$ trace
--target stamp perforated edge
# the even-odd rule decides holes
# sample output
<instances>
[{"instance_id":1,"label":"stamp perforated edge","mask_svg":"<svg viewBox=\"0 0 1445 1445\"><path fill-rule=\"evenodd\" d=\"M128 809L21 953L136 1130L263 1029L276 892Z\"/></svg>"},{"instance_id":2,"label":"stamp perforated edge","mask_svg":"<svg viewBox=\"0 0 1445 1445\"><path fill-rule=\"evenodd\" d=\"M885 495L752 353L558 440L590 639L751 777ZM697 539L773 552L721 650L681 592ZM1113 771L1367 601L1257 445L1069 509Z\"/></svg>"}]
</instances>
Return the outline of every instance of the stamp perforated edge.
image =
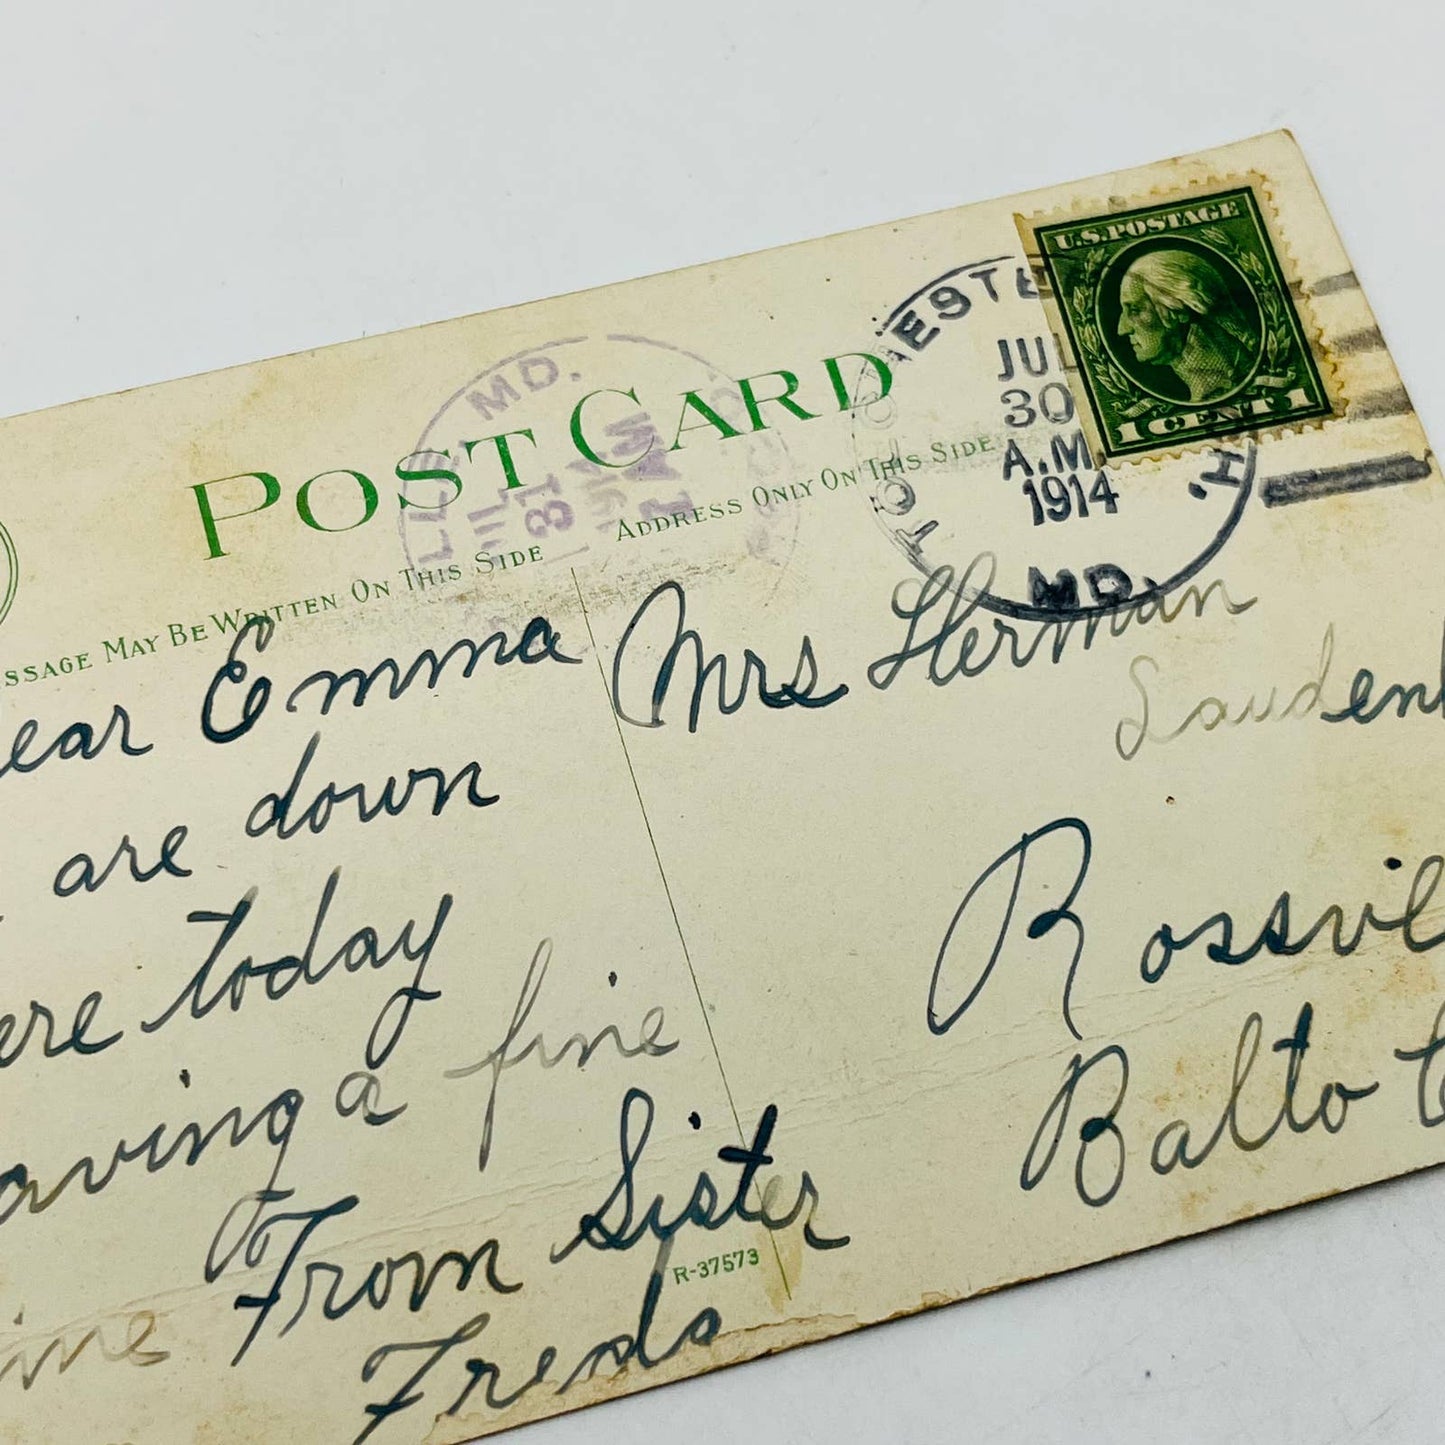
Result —
<instances>
[{"instance_id":1,"label":"stamp perforated edge","mask_svg":"<svg viewBox=\"0 0 1445 1445\"><path fill-rule=\"evenodd\" d=\"M1112 468L1186 459L1247 436L1262 441L1328 428L1346 422L1349 405L1337 367L1312 304L1311 294L1281 220L1274 184L1266 173L1251 169L1209 172L1182 183L1162 184L1125 194L1093 191L1076 194L1068 203L1045 212L1014 213L1014 221L1076 403L1076 411L1093 452ZM1285 281L1286 289L1331 410L1327 414L1267 426L1243 428L1235 432L1123 454L1111 453L1097 424L1093 403L1042 258L1036 232L1051 226L1177 202L1182 203L1233 188L1249 188L1254 195L1259 216Z\"/></svg>"}]
</instances>

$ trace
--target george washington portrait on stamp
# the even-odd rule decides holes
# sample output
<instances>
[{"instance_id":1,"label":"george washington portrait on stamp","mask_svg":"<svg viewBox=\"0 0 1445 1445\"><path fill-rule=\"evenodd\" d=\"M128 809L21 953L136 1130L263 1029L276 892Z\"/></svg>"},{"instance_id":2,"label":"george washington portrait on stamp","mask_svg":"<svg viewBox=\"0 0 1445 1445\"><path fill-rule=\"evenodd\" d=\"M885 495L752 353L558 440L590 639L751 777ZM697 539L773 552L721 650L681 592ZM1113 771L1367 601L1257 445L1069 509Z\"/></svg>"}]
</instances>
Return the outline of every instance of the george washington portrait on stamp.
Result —
<instances>
[{"instance_id":1,"label":"george washington portrait on stamp","mask_svg":"<svg viewBox=\"0 0 1445 1445\"><path fill-rule=\"evenodd\" d=\"M1076 357L1097 440L1106 455L1122 457L1327 417L1335 411L1253 187L1242 187L1105 214L1025 225L1047 283L1048 298Z\"/></svg>"}]
</instances>

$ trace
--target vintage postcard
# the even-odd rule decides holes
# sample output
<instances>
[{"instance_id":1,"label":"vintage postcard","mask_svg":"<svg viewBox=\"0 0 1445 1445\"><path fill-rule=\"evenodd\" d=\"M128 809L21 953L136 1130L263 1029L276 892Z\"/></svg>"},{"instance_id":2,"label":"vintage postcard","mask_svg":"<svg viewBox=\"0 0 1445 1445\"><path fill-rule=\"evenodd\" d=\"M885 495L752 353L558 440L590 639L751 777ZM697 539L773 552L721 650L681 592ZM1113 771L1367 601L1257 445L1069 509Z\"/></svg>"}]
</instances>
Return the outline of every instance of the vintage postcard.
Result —
<instances>
[{"instance_id":1,"label":"vintage postcard","mask_svg":"<svg viewBox=\"0 0 1445 1445\"><path fill-rule=\"evenodd\" d=\"M0 422L0 1071L0 1439L34 1445L288 1441L444 1445L1428 1166L1445 1159L1445 860L1433 763L1445 701L1445 497L1421 426L1295 141L1283 133L1072 185L67 406Z\"/></svg>"}]
</instances>

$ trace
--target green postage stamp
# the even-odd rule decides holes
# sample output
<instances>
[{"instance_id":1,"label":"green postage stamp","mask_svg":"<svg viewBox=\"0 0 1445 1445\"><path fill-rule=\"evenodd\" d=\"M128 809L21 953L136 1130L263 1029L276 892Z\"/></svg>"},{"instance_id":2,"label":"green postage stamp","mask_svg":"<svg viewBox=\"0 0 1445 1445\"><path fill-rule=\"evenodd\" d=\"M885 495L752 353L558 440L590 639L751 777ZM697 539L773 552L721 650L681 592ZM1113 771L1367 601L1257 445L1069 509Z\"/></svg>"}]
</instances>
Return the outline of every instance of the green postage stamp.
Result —
<instances>
[{"instance_id":1,"label":"green postage stamp","mask_svg":"<svg viewBox=\"0 0 1445 1445\"><path fill-rule=\"evenodd\" d=\"M1032 223L1032 238L1092 412L1097 441L1106 455L1120 458L1188 446L1238 433L1292 425L1331 415L1335 410L1252 187L1245 185L1109 214Z\"/></svg>"}]
</instances>

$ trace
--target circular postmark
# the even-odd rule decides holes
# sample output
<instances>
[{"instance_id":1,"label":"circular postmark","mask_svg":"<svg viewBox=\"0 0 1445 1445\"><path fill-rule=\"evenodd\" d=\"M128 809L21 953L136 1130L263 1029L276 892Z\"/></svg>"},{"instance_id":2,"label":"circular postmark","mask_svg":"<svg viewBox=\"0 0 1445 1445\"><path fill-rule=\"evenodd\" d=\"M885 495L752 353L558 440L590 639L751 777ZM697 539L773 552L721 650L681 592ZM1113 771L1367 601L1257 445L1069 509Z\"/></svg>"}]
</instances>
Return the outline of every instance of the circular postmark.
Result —
<instances>
[{"instance_id":1,"label":"circular postmark","mask_svg":"<svg viewBox=\"0 0 1445 1445\"><path fill-rule=\"evenodd\" d=\"M567 569L586 561L595 574L610 574L613 582L652 572L664 556L673 570L684 563L651 545L658 535L710 528L714 537L726 536L728 563L780 579L796 540L797 510L755 508L748 499L749 488L785 477L790 463L784 440L772 431L749 434L737 386L719 368L685 347L639 335L615 334L560 337L512 353L472 375L443 402L420 433L411 461L416 472L425 472L428 457L461 475L463 501L445 505L451 485L423 477L404 483L399 532L409 569L429 576L445 570L458 582L525 568L543 569L571 587ZM675 446L679 401L689 388L739 435L728 443L732 456L744 455L742 477L735 460L720 468L706 447ZM495 450L468 448L477 439L530 431L535 442L516 441L516 486L501 480ZM583 424L575 420L578 405L595 394ZM586 424L586 449L578 448L573 426Z\"/></svg>"},{"instance_id":2,"label":"circular postmark","mask_svg":"<svg viewBox=\"0 0 1445 1445\"><path fill-rule=\"evenodd\" d=\"M1197 577L1221 551L1243 514L1252 491L1256 453L1253 442L1229 439L1178 454L1111 470L1094 454L1077 411L1078 400L1024 257L1012 254L949 268L879 320L873 344L893 369L893 385L886 396L853 412L853 446L874 518L889 540L924 576L938 576L975 606L1017 619L1041 621L1112 613L1157 599ZM1240 346L1259 345L1260 313L1244 304L1251 293L1241 275L1236 317ZM1119 264L1111 293L1119 306L1129 262ZM1122 311L1109 321L1121 345L1130 339Z\"/></svg>"}]
</instances>

